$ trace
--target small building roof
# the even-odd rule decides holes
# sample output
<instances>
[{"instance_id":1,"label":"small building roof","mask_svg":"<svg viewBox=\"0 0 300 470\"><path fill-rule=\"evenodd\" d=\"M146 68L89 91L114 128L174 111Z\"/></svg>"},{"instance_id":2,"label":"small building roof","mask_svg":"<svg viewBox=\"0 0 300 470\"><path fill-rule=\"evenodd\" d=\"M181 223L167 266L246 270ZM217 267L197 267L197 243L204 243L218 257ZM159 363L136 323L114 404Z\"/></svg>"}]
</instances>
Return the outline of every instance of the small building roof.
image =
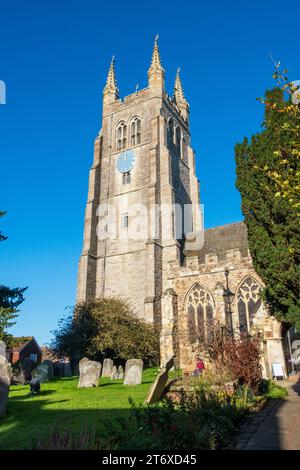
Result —
<instances>
[{"instance_id":1,"label":"small building roof","mask_svg":"<svg viewBox=\"0 0 300 470\"><path fill-rule=\"evenodd\" d=\"M12 344L11 351L16 352L20 352L32 341L34 341L39 349L42 350L33 336L23 336L21 337L14 337L12 341Z\"/></svg>"}]
</instances>

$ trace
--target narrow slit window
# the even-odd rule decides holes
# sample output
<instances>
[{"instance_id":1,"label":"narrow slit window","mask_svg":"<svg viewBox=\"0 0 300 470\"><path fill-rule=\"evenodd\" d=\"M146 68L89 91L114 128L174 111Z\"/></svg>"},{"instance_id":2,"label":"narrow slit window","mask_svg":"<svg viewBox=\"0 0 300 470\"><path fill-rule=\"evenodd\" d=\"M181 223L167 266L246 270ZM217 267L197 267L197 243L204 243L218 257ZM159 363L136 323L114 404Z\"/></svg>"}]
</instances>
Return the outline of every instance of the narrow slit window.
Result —
<instances>
[{"instance_id":1,"label":"narrow slit window","mask_svg":"<svg viewBox=\"0 0 300 470\"><path fill-rule=\"evenodd\" d=\"M128 228L129 219L128 214L123 214L122 221L122 228Z\"/></svg>"}]
</instances>

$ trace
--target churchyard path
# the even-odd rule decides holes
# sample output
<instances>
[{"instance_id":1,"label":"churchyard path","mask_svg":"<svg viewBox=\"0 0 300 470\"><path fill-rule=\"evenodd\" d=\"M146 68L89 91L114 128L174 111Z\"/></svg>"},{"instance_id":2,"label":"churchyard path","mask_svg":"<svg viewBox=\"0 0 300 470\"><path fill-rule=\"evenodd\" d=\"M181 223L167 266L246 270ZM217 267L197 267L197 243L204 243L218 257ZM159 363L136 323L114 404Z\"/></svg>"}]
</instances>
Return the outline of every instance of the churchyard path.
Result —
<instances>
[{"instance_id":1,"label":"churchyard path","mask_svg":"<svg viewBox=\"0 0 300 470\"><path fill-rule=\"evenodd\" d=\"M300 381L296 384L285 381L283 385L287 387L288 391L288 397L283 400L271 400L263 410L249 423L245 423L239 430L239 434L237 439L237 443L234 448L237 450L300 450Z\"/></svg>"}]
</instances>

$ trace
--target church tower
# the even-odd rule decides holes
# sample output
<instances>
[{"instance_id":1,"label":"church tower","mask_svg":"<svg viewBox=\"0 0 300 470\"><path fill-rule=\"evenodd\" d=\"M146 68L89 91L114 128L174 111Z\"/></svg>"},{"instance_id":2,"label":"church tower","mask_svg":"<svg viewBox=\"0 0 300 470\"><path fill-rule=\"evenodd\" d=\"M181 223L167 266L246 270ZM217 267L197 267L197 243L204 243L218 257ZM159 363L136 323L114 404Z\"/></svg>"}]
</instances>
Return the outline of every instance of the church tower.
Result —
<instances>
[{"instance_id":1,"label":"church tower","mask_svg":"<svg viewBox=\"0 0 300 470\"><path fill-rule=\"evenodd\" d=\"M94 160L90 171L88 195L85 218L83 249L79 264L77 296L78 302L105 296L120 296L129 300L139 315L161 328L163 321L164 297L168 288L167 273L172 262L178 265L185 263L184 239L179 234L184 218L185 205L199 206L199 184L195 174L194 153L192 149L189 124L189 105L185 97L179 71L176 76L173 97L167 94L165 88L165 71L161 63L157 37L154 44L151 62L148 72L148 87L120 99L117 84L114 58L111 62L103 95L102 127L94 143ZM197 222L194 214L191 224L191 231L197 229ZM182 215L171 209L175 206L182 210Z\"/></svg>"}]
</instances>

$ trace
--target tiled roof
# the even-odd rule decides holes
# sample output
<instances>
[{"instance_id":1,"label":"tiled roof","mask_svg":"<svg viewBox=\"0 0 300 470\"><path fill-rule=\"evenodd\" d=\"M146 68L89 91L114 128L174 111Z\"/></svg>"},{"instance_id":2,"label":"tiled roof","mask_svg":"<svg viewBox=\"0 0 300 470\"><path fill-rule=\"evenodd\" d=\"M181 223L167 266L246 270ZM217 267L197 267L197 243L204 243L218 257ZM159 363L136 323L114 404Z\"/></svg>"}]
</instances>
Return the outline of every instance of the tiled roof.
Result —
<instances>
[{"instance_id":1,"label":"tiled roof","mask_svg":"<svg viewBox=\"0 0 300 470\"><path fill-rule=\"evenodd\" d=\"M225 259L227 250L240 249L242 257L246 257L248 254L248 242L246 225L242 222L237 222L205 230L204 237L204 245L200 252L199 258L199 262L202 263L205 261L205 254L217 254L219 260Z\"/></svg>"}]
</instances>

